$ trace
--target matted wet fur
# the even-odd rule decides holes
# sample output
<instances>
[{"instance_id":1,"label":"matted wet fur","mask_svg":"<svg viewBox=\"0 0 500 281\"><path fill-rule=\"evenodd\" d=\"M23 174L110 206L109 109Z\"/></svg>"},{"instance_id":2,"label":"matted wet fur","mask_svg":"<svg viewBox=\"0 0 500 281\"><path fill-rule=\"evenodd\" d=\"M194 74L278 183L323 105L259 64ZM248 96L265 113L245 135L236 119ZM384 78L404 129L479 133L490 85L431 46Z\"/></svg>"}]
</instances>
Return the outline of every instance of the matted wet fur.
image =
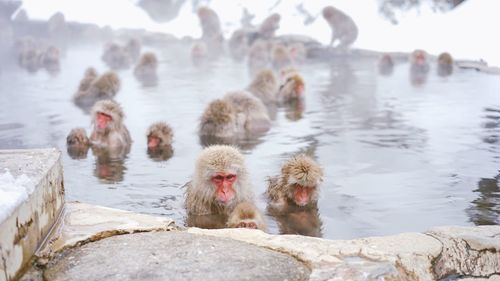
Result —
<instances>
[{"instance_id":1,"label":"matted wet fur","mask_svg":"<svg viewBox=\"0 0 500 281\"><path fill-rule=\"evenodd\" d=\"M260 99L264 102L269 102L276 101L277 99L278 85L278 81L273 71L268 69L266 69L258 72L254 79L248 87L247 90Z\"/></svg>"},{"instance_id":2,"label":"matted wet fur","mask_svg":"<svg viewBox=\"0 0 500 281\"><path fill-rule=\"evenodd\" d=\"M110 100L100 100L92 107L92 121L93 131L90 137L90 140L93 146L113 148L111 147L129 147L132 141L129 132L123 123L124 115L122 108L117 102ZM96 125L96 114L100 112L106 114L112 117L112 121L106 128L99 130Z\"/></svg>"},{"instance_id":3,"label":"matted wet fur","mask_svg":"<svg viewBox=\"0 0 500 281\"><path fill-rule=\"evenodd\" d=\"M203 114L200 121L199 132L199 136L213 136L223 138L230 138L234 137L237 131L236 111L232 104L226 101L219 99L213 101L208 105Z\"/></svg>"},{"instance_id":4,"label":"matted wet fur","mask_svg":"<svg viewBox=\"0 0 500 281\"><path fill-rule=\"evenodd\" d=\"M249 202L243 202L238 204L230 215L227 222L227 227L232 228L250 228L259 229L263 231L267 231L267 226L264 219L262 215L255 205Z\"/></svg>"}]
</instances>

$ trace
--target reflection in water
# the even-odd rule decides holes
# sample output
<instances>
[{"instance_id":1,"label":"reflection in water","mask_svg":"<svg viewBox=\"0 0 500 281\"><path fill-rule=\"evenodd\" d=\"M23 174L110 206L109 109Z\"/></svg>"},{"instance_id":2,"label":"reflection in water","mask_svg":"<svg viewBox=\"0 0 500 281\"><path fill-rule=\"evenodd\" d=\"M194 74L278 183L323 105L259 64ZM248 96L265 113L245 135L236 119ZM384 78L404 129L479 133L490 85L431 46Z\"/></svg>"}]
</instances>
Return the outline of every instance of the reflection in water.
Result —
<instances>
[{"instance_id":1,"label":"reflection in water","mask_svg":"<svg viewBox=\"0 0 500 281\"><path fill-rule=\"evenodd\" d=\"M123 181L126 170L125 161L131 147L127 147L119 150L115 149L113 150L100 148L96 147L92 147L92 151L96 159L95 166L94 175L98 178L108 183L119 182Z\"/></svg>"},{"instance_id":2,"label":"reflection in water","mask_svg":"<svg viewBox=\"0 0 500 281\"><path fill-rule=\"evenodd\" d=\"M415 65L411 65L410 70L410 81L413 86L418 87L419 87L426 83L428 76L429 70L429 66L427 65L423 66Z\"/></svg>"},{"instance_id":3,"label":"reflection in water","mask_svg":"<svg viewBox=\"0 0 500 281\"><path fill-rule=\"evenodd\" d=\"M86 159L88 154L89 146L87 145L68 145L67 148L67 152L69 156L73 159L77 160L78 159Z\"/></svg>"},{"instance_id":4,"label":"reflection in water","mask_svg":"<svg viewBox=\"0 0 500 281\"><path fill-rule=\"evenodd\" d=\"M173 154L173 149L171 145L164 145L160 146L157 146L153 148L149 147L148 146L147 153L150 158L151 159L155 161L165 161L171 158Z\"/></svg>"},{"instance_id":5,"label":"reflection in water","mask_svg":"<svg viewBox=\"0 0 500 281\"><path fill-rule=\"evenodd\" d=\"M284 103L285 113L286 118L291 121L297 121L301 119L302 119L305 108L305 101L302 99L295 99Z\"/></svg>"},{"instance_id":6,"label":"reflection in water","mask_svg":"<svg viewBox=\"0 0 500 281\"><path fill-rule=\"evenodd\" d=\"M467 211L471 221L478 225L496 225L500 224L500 170L498 170L498 174L493 178L481 178L477 184L478 188L474 190L475 194L479 193L479 197L472 201L472 206ZM487 149L494 153L495 162L500 164L500 108L485 108L485 117L486 121L483 126L488 135L483 138L483 142L487 145Z\"/></svg>"},{"instance_id":7,"label":"reflection in water","mask_svg":"<svg viewBox=\"0 0 500 281\"><path fill-rule=\"evenodd\" d=\"M267 209L269 215L275 218L278 224L280 234L296 234L315 237L322 237L322 222L319 215L319 211L316 204L308 207L307 208L290 205L284 210L279 212L275 209L271 208Z\"/></svg>"},{"instance_id":8,"label":"reflection in water","mask_svg":"<svg viewBox=\"0 0 500 281\"><path fill-rule=\"evenodd\" d=\"M437 74L442 77L445 77L450 76L453 72L453 65L451 64L438 64L437 70Z\"/></svg>"}]
</instances>

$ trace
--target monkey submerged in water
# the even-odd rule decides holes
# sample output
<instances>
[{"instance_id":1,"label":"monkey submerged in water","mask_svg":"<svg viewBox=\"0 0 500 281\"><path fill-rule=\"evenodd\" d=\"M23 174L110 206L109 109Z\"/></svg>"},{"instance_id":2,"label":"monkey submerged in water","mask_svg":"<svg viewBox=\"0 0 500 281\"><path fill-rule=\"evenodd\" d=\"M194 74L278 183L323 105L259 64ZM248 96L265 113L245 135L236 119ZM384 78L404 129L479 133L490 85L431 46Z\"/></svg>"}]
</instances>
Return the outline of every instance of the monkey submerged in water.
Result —
<instances>
[{"instance_id":1,"label":"monkey submerged in water","mask_svg":"<svg viewBox=\"0 0 500 281\"><path fill-rule=\"evenodd\" d=\"M285 209L288 205L292 205L301 207L305 207L317 204L319 185L322 182L323 174L321 167L311 158L305 155L298 155L286 161L281 168L281 174L278 176L270 177L268 181L268 188L266 194L269 200L270 207L277 209Z\"/></svg>"},{"instance_id":2,"label":"monkey submerged in water","mask_svg":"<svg viewBox=\"0 0 500 281\"><path fill-rule=\"evenodd\" d=\"M188 214L188 225L195 226L204 227L206 223L201 224L205 216L220 216L222 224L217 227L224 227L228 225L235 227L242 227L255 228L259 226L265 226L261 216L254 203L254 196L247 171L243 156L236 148L224 145L215 145L206 148L201 152L196 162L195 170L193 178L186 186L185 208ZM239 205L243 203L247 203L244 205ZM196 217L201 218L198 221ZM232 219L229 222L228 217Z\"/></svg>"}]
</instances>

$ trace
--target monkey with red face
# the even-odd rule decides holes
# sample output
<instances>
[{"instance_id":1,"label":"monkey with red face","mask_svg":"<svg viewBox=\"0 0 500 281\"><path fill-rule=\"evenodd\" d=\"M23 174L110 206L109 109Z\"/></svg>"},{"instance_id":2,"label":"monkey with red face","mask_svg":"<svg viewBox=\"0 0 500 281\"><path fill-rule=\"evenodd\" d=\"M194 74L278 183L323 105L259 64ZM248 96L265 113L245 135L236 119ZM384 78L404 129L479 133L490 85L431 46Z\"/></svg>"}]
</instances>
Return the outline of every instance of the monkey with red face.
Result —
<instances>
[{"instance_id":1,"label":"monkey with red face","mask_svg":"<svg viewBox=\"0 0 500 281\"><path fill-rule=\"evenodd\" d=\"M278 100L285 103L302 99L303 97L305 85L304 80L298 71L290 72L284 76L284 81L281 85L279 89L278 96Z\"/></svg>"},{"instance_id":2,"label":"monkey with red face","mask_svg":"<svg viewBox=\"0 0 500 281\"><path fill-rule=\"evenodd\" d=\"M206 217L218 216L225 225L218 225L225 228L228 217L233 214L231 225L236 222L235 226L241 225L235 217L245 221L245 227L251 219L255 225L266 225L262 222L258 221L261 217L256 208L245 206L239 207L248 211L238 211L237 206L242 203L248 202L250 206L254 206L254 196L247 171L243 156L236 148L224 145L216 145L205 148L201 153L197 160L193 179L186 186L186 196L184 204L188 214L188 225L193 226L204 227L207 221ZM247 208L251 208L255 212L253 218L245 215L250 213ZM232 213L236 210L241 213ZM250 223L250 227L254 226Z\"/></svg>"},{"instance_id":3,"label":"monkey with red face","mask_svg":"<svg viewBox=\"0 0 500 281\"><path fill-rule=\"evenodd\" d=\"M110 100L100 100L92 107L92 118L93 130L90 137L90 141L93 146L113 150L117 150L118 154L123 154L123 150L129 151L132 140L129 132L123 123L124 114L122 108L117 102Z\"/></svg>"},{"instance_id":4,"label":"monkey with red face","mask_svg":"<svg viewBox=\"0 0 500 281\"><path fill-rule=\"evenodd\" d=\"M147 152L151 159L159 161L163 161L168 159L172 156L173 152L172 146L173 132L171 128L164 122L157 122L150 126L147 132Z\"/></svg>"},{"instance_id":5,"label":"monkey with red face","mask_svg":"<svg viewBox=\"0 0 500 281\"><path fill-rule=\"evenodd\" d=\"M268 187L266 194L269 200L269 207L278 210L284 210L288 205L303 207L313 206L317 203L318 197L318 189L323 177L323 172L319 165L311 158L305 155L300 155L292 158L285 162L281 169L281 174L278 176L270 177Z\"/></svg>"}]
</instances>

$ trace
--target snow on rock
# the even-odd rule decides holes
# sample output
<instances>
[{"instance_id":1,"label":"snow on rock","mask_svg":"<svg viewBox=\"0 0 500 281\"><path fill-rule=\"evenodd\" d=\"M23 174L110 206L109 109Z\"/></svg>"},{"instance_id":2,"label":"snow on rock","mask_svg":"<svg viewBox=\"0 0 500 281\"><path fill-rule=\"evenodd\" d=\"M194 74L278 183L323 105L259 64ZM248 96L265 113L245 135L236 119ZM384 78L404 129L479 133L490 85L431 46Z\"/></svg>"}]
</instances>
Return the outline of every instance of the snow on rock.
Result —
<instances>
[{"instance_id":1,"label":"snow on rock","mask_svg":"<svg viewBox=\"0 0 500 281\"><path fill-rule=\"evenodd\" d=\"M6 168L4 173L0 173L0 223L4 221L21 203L27 199L29 195L33 192L34 188L33 182L24 174L16 178Z\"/></svg>"}]
</instances>

